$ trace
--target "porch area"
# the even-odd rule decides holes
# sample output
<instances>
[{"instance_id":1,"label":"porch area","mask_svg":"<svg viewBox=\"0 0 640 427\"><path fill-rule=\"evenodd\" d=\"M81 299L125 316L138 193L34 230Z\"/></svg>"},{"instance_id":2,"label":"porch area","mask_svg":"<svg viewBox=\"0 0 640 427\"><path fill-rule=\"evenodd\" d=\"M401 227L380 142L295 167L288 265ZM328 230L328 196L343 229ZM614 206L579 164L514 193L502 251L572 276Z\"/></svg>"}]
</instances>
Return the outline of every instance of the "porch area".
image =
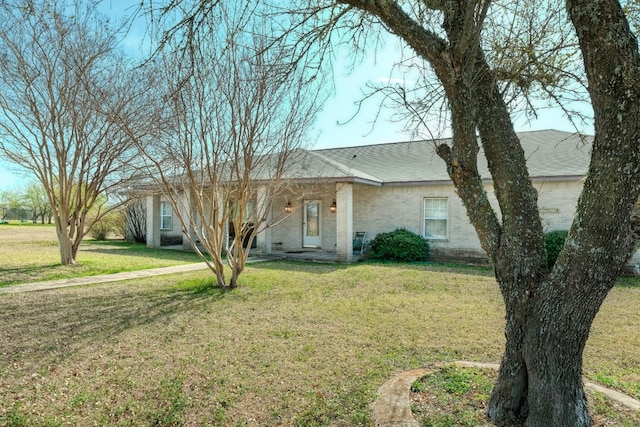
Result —
<instances>
[{"instance_id":1,"label":"porch area","mask_svg":"<svg viewBox=\"0 0 640 427\"><path fill-rule=\"evenodd\" d=\"M335 251L330 251L313 248L304 248L297 250L273 250L268 256L275 259L291 260L295 261L308 262L331 263L343 262L338 259ZM362 255L354 254L349 262L358 262L362 257Z\"/></svg>"},{"instance_id":2,"label":"porch area","mask_svg":"<svg viewBox=\"0 0 640 427\"><path fill-rule=\"evenodd\" d=\"M313 248L302 248L297 250L273 250L268 254L258 254L252 250L249 259L256 258L274 260L288 260L304 262L332 263L336 263L340 262L337 257L336 252ZM169 246L162 246L159 248L163 249L181 251L186 250L184 245L171 245ZM364 255L354 254L350 262L358 262Z\"/></svg>"},{"instance_id":3,"label":"porch area","mask_svg":"<svg viewBox=\"0 0 640 427\"><path fill-rule=\"evenodd\" d=\"M358 245L365 241L361 237L358 241L355 237L367 230L354 227L353 183L337 182L328 182L321 185L299 185L294 189L287 189L272 195L266 187L258 187L255 200L248 211L246 223L262 223L262 230L258 232L253 243L252 253L264 257L315 262L354 262L361 258L364 251ZM175 199L180 202L180 206L170 205L162 195L155 194L147 197L147 246L154 247L182 244L185 250L190 248L189 237L184 225L176 218L187 218L194 211L188 194Z\"/></svg>"}]
</instances>

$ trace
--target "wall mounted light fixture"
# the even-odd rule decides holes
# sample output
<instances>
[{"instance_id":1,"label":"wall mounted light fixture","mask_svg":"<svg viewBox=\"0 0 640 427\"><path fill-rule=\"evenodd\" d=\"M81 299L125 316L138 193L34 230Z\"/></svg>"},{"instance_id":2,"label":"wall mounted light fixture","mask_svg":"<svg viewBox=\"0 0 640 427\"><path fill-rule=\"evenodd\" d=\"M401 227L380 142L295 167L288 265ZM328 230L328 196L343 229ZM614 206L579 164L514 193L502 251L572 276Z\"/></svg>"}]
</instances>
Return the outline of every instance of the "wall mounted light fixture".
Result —
<instances>
[{"instance_id":1,"label":"wall mounted light fixture","mask_svg":"<svg viewBox=\"0 0 640 427\"><path fill-rule=\"evenodd\" d=\"M332 213L336 213L337 207L335 199L334 199L330 207L330 212Z\"/></svg>"},{"instance_id":2,"label":"wall mounted light fixture","mask_svg":"<svg viewBox=\"0 0 640 427\"><path fill-rule=\"evenodd\" d=\"M284 209L286 213L291 213L293 209L290 201L287 201L287 204Z\"/></svg>"}]
</instances>

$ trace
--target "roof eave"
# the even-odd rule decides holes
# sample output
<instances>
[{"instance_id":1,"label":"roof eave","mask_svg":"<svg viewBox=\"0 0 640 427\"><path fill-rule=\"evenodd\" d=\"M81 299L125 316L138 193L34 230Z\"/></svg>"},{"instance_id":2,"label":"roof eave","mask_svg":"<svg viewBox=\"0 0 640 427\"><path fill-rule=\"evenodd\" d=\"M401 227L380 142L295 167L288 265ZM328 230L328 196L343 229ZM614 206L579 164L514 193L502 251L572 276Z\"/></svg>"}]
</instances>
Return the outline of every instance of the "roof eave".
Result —
<instances>
[{"instance_id":1,"label":"roof eave","mask_svg":"<svg viewBox=\"0 0 640 427\"><path fill-rule=\"evenodd\" d=\"M283 180L292 183L298 184L302 184L333 183L343 182L350 183L355 183L376 186L382 186L384 182L371 180L365 178L357 177L348 177L317 177L295 178Z\"/></svg>"}]
</instances>

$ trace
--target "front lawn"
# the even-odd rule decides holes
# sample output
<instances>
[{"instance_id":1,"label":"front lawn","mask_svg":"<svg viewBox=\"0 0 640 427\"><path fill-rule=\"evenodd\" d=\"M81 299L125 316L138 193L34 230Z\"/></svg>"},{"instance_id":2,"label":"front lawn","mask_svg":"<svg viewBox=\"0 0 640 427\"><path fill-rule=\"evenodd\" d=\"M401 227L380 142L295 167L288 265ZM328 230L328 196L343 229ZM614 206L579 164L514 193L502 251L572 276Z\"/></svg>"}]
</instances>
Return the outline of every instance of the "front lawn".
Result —
<instances>
[{"instance_id":1,"label":"front lawn","mask_svg":"<svg viewBox=\"0 0 640 427\"><path fill-rule=\"evenodd\" d=\"M140 270L196 262L201 260L195 253L163 249L152 249L143 244L137 244L120 241L99 242L87 239L81 244L77 258L78 266L60 266L59 247L54 227L50 225L28 225L0 225L0 287L12 284L85 276Z\"/></svg>"},{"instance_id":2,"label":"front lawn","mask_svg":"<svg viewBox=\"0 0 640 427\"><path fill-rule=\"evenodd\" d=\"M493 277L437 269L424 265L361 264L348 266L271 262L250 265L235 291L213 289L211 273L205 271L143 279L127 282L1 296L0 306L0 425L21 426L372 426L369 405L375 399L377 388L390 376L401 371L460 359L498 363L504 343L504 307ZM585 354L585 374L592 379L604 378L640 398L640 311L640 288L629 284L614 289L597 317Z\"/></svg>"}]
</instances>

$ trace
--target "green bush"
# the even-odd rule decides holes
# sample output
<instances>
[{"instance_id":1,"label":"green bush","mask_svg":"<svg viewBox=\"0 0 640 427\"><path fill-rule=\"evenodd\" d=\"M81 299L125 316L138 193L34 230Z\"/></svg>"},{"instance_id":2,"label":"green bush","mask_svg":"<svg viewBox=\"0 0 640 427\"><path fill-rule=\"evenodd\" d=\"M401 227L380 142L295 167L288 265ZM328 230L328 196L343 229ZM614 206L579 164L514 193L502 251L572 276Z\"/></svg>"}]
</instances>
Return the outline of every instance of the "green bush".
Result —
<instances>
[{"instance_id":1,"label":"green bush","mask_svg":"<svg viewBox=\"0 0 640 427\"><path fill-rule=\"evenodd\" d=\"M374 258L387 259L405 262L427 260L429 255L429 244L428 240L421 236L403 228L399 228L392 232L380 233L371 241L371 256Z\"/></svg>"},{"instance_id":2,"label":"green bush","mask_svg":"<svg viewBox=\"0 0 640 427\"><path fill-rule=\"evenodd\" d=\"M568 232L567 230L555 230L546 233L544 237L544 243L546 254L547 265L550 269L554 265L558 257L558 256L564 245Z\"/></svg>"},{"instance_id":3,"label":"green bush","mask_svg":"<svg viewBox=\"0 0 640 427\"><path fill-rule=\"evenodd\" d=\"M107 219L103 218L95 223L91 228L89 233L92 239L96 240L101 241L107 240L107 235L113 231L113 227Z\"/></svg>"},{"instance_id":4,"label":"green bush","mask_svg":"<svg viewBox=\"0 0 640 427\"><path fill-rule=\"evenodd\" d=\"M110 234L118 235L124 227L123 223L125 218L117 212L111 212L93 224L89 232L90 236L95 240L102 241L106 240Z\"/></svg>"}]
</instances>

